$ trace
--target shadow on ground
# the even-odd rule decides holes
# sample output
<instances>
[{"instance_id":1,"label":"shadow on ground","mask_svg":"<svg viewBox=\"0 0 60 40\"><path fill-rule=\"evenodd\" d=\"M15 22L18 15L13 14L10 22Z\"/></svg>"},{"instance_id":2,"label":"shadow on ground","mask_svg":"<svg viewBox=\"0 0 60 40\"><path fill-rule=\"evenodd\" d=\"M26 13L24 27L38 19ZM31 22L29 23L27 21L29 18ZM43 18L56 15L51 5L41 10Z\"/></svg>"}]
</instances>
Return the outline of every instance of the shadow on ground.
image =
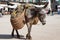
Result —
<instances>
[{"instance_id":1,"label":"shadow on ground","mask_svg":"<svg viewBox=\"0 0 60 40\"><path fill-rule=\"evenodd\" d=\"M9 39L13 38L11 35L7 34L0 34L0 39ZM19 36L22 38L24 38L24 36L22 35ZM14 38L17 38L15 34Z\"/></svg>"},{"instance_id":2,"label":"shadow on ground","mask_svg":"<svg viewBox=\"0 0 60 40\"><path fill-rule=\"evenodd\" d=\"M0 34L0 39L12 39L12 38L18 39L16 36L16 35L13 37L11 35L7 34ZM33 40L31 39L27 39L23 37L25 36L21 35L20 34L20 39L25 40Z\"/></svg>"}]
</instances>

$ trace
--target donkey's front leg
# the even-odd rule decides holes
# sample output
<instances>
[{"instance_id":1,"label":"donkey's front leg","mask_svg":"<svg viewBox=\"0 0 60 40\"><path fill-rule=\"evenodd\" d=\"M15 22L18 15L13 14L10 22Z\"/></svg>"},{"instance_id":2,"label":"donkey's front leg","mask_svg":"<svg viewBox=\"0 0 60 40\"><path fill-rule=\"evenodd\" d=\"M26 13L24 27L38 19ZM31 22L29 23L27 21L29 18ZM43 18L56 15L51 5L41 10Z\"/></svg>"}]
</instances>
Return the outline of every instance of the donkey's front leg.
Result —
<instances>
[{"instance_id":1,"label":"donkey's front leg","mask_svg":"<svg viewBox=\"0 0 60 40\"><path fill-rule=\"evenodd\" d=\"M31 37L30 33L31 31L32 24L27 23L29 24L27 24L28 32L26 36L26 38L30 39Z\"/></svg>"}]
</instances>

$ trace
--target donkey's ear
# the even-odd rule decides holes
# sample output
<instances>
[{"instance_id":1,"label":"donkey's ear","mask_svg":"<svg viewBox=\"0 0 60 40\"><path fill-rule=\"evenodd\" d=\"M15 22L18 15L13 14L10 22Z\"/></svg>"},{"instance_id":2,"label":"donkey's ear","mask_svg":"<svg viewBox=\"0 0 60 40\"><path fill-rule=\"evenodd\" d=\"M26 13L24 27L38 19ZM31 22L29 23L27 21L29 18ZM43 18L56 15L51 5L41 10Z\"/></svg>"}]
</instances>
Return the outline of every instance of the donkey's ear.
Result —
<instances>
[{"instance_id":1,"label":"donkey's ear","mask_svg":"<svg viewBox=\"0 0 60 40\"><path fill-rule=\"evenodd\" d=\"M47 7L49 3L48 2L44 4L46 5L42 8L46 8Z\"/></svg>"}]
</instances>

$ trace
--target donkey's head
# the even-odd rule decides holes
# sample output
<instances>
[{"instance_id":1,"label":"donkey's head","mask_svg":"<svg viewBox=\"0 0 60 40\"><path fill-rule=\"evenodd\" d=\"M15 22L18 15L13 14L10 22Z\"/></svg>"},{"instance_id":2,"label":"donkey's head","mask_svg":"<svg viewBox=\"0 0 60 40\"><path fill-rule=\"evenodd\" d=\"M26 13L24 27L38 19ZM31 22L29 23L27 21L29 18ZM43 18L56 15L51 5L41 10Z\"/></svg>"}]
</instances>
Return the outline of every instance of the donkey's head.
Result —
<instances>
[{"instance_id":1,"label":"donkey's head","mask_svg":"<svg viewBox=\"0 0 60 40\"><path fill-rule=\"evenodd\" d=\"M48 5L48 3L46 3L44 7L40 8L42 7L36 7L37 12L38 16L38 18L42 24L43 25L47 24L46 23L46 20L45 20L47 12L46 13L46 9ZM49 13L49 12L48 11L48 13Z\"/></svg>"},{"instance_id":2,"label":"donkey's head","mask_svg":"<svg viewBox=\"0 0 60 40\"><path fill-rule=\"evenodd\" d=\"M46 15L45 10L44 9L40 9L42 10L38 13L38 17L40 21L42 24L43 25L47 24L46 23L46 19L45 21Z\"/></svg>"},{"instance_id":3,"label":"donkey's head","mask_svg":"<svg viewBox=\"0 0 60 40\"><path fill-rule=\"evenodd\" d=\"M47 24L46 23L46 19L45 21L46 15L46 13L44 9L40 8L36 8L35 12L36 12L39 20L42 24L43 25Z\"/></svg>"}]
</instances>

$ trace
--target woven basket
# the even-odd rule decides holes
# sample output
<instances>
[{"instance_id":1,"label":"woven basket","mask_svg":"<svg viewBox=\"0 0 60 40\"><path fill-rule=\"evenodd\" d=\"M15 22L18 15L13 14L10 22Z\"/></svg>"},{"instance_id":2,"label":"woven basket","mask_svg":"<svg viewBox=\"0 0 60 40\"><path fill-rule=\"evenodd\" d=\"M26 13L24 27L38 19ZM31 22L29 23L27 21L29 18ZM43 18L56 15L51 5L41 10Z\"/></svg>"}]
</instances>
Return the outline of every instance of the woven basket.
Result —
<instances>
[{"instance_id":1,"label":"woven basket","mask_svg":"<svg viewBox=\"0 0 60 40\"><path fill-rule=\"evenodd\" d=\"M24 20L25 22L24 13L25 12L22 13L18 16L14 18L11 18L10 20L13 28L18 30L19 29L23 28L25 24Z\"/></svg>"}]
</instances>

